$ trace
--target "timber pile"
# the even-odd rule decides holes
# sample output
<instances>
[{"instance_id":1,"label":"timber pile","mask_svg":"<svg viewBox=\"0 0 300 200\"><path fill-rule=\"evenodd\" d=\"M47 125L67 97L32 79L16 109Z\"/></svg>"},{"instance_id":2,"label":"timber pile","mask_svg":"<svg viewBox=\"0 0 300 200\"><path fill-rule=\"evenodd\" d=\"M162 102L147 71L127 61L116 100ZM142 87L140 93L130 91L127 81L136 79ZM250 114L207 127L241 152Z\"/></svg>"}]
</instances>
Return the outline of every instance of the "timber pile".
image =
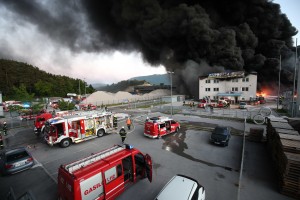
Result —
<instances>
[{"instance_id":1,"label":"timber pile","mask_svg":"<svg viewBox=\"0 0 300 200\"><path fill-rule=\"evenodd\" d=\"M268 150L270 151L272 159L274 162L277 175L279 181L279 185L281 193L294 198L300 200L300 137L299 133L290 126L287 121L274 121L270 118L267 125L267 138Z\"/></svg>"}]
</instances>

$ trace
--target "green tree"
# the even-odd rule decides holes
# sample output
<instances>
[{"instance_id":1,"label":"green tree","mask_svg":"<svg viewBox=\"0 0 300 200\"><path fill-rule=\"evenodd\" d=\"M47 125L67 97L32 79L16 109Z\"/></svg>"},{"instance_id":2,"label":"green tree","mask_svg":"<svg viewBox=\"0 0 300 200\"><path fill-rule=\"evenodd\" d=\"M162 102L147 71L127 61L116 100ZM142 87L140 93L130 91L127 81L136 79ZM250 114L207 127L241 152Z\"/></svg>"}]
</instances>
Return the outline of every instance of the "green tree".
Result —
<instances>
[{"instance_id":1,"label":"green tree","mask_svg":"<svg viewBox=\"0 0 300 200\"><path fill-rule=\"evenodd\" d=\"M21 84L20 87L17 87L13 86L13 91L14 97L16 100L23 101L32 101L34 96L34 92L33 94L30 94L28 93L24 84Z\"/></svg>"},{"instance_id":2,"label":"green tree","mask_svg":"<svg viewBox=\"0 0 300 200\"><path fill-rule=\"evenodd\" d=\"M58 106L61 111L69 110L73 110L75 106L75 104L73 103L71 103L67 101L62 100L58 102Z\"/></svg>"},{"instance_id":3,"label":"green tree","mask_svg":"<svg viewBox=\"0 0 300 200\"><path fill-rule=\"evenodd\" d=\"M48 82L45 82L41 80L38 81L38 82L34 84L35 91L36 91L39 96L50 96L51 94L52 88L52 84Z\"/></svg>"}]
</instances>

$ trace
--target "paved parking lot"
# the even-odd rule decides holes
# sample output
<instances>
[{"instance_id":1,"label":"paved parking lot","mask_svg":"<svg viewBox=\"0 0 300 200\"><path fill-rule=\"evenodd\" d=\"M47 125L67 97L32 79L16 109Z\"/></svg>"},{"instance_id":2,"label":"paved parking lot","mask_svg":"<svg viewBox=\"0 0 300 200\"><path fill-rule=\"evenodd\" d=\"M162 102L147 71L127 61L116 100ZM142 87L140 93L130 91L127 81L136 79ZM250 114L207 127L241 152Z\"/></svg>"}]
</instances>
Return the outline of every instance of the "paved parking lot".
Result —
<instances>
[{"instance_id":1,"label":"paved parking lot","mask_svg":"<svg viewBox=\"0 0 300 200\"><path fill-rule=\"evenodd\" d=\"M130 186L118 199L122 200L129 199L135 200L146 199L154 199L157 194L173 175L178 174L183 174L195 178L205 187L208 200L219 199L237 199L238 195L240 168L242 148L242 136L233 135L228 147L221 147L210 144L209 141L210 131L201 129L201 127L208 127L212 128L218 124L226 125L231 127L242 134L244 130L244 123L240 122L204 118L195 116L178 115L174 115L174 119L178 120L185 124L178 133L166 136L161 139L151 139L143 136L143 124L137 121L143 122L145 115L139 117L137 113L132 113L135 119L134 130L128 134L126 141L143 152L151 155L153 162L153 180L150 184L147 179L142 180ZM15 129L11 134L8 141L10 146L27 146L29 150L36 159L37 163L36 167L32 169L12 176L0 178L0 182L4 182L11 181L13 187L21 194L21 189L32 189L37 197L43 194L50 199L55 199L56 195L56 182L58 168L61 164L65 164L112 146L121 142L119 135L113 134L85 142L72 145L67 148L61 148L58 146L50 147L34 136L32 129L26 128ZM246 142L245 151L245 161L240 193L240 199L246 200L255 199L290 199L278 193L270 159L263 143L258 143ZM30 181L26 188L23 181L34 176L34 182ZM0 192L1 196L7 192L7 187L1 187ZM252 124L246 124L246 132L253 126L257 126ZM41 190L41 184L48 188L47 190ZM47 181L42 177L48 177ZM36 175L38 170L40 175Z\"/></svg>"}]
</instances>

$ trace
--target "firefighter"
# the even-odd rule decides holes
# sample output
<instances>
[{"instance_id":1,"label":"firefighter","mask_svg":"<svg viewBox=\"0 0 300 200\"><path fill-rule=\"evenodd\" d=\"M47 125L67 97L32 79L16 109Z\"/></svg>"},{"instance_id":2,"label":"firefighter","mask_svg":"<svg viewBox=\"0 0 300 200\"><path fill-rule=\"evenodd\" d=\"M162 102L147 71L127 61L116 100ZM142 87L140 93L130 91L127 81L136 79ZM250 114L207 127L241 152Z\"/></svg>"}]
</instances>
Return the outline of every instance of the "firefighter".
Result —
<instances>
[{"instance_id":1,"label":"firefighter","mask_svg":"<svg viewBox=\"0 0 300 200\"><path fill-rule=\"evenodd\" d=\"M148 116L147 115L145 122L148 122L150 120Z\"/></svg>"},{"instance_id":2,"label":"firefighter","mask_svg":"<svg viewBox=\"0 0 300 200\"><path fill-rule=\"evenodd\" d=\"M123 145L126 138L127 133L124 127L122 127L119 132L122 142Z\"/></svg>"},{"instance_id":3,"label":"firefighter","mask_svg":"<svg viewBox=\"0 0 300 200\"><path fill-rule=\"evenodd\" d=\"M128 129L129 130L130 130L132 122L131 121L130 117L128 117L126 122Z\"/></svg>"},{"instance_id":4,"label":"firefighter","mask_svg":"<svg viewBox=\"0 0 300 200\"><path fill-rule=\"evenodd\" d=\"M6 122L3 122L3 130L5 137L7 134L7 126Z\"/></svg>"},{"instance_id":5,"label":"firefighter","mask_svg":"<svg viewBox=\"0 0 300 200\"><path fill-rule=\"evenodd\" d=\"M1 133L0 134L0 149L3 149L4 148L3 139Z\"/></svg>"}]
</instances>

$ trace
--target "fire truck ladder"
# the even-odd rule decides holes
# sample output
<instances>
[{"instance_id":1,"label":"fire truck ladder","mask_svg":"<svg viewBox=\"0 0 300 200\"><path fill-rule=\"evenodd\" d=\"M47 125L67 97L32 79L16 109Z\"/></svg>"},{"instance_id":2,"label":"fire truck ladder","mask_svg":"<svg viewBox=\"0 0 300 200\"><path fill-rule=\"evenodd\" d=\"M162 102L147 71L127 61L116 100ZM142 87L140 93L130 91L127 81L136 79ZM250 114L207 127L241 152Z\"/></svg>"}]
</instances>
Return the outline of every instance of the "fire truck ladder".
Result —
<instances>
[{"instance_id":1,"label":"fire truck ladder","mask_svg":"<svg viewBox=\"0 0 300 200\"><path fill-rule=\"evenodd\" d=\"M119 146L115 146L100 152L87 157L80 160L74 162L70 164L63 166L69 173L71 173L81 168L89 165L97 161L105 158L111 155L124 149L124 147Z\"/></svg>"}]
</instances>

